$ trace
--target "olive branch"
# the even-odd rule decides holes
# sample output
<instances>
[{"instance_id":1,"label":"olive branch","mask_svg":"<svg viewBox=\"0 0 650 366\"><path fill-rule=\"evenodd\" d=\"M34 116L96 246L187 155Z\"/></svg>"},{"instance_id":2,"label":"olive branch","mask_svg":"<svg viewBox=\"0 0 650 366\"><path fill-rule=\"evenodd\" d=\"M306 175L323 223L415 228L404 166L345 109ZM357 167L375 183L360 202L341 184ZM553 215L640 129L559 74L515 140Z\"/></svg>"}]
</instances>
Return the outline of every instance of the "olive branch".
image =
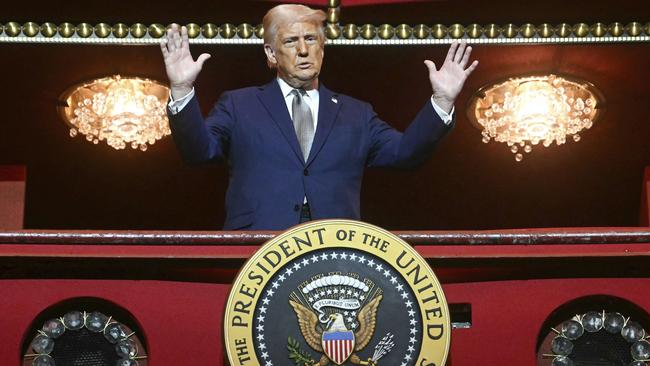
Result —
<instances>
[{"instance_id":1,"label":"olive branch","mask_svg":"<svg viewBox=\"0 0 650 366\"><path fill-rule=\"evenodd\" d=\"M287 348L289 352L289 358L293 361L295 365L300 366L311 366L316 362L311 358L310 354L300 348L299 342L295 339L291 337L288 337L288 344Z\"/></svg>"}]
</instances>

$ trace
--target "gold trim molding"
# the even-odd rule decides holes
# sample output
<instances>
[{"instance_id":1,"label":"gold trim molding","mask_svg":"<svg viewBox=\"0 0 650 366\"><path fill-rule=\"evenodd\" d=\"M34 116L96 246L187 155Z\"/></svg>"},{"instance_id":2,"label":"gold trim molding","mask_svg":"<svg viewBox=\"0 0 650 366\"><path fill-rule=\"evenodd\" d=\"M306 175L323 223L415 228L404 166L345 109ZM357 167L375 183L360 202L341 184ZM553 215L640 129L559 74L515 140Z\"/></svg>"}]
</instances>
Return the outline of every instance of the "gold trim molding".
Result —
<instances>
[{"instance_id":1,"label":"gold trim molding","mask_svg":"<svg viewBox=\"0 0 650 366\"><path fill-rule=\"evenodd\" d=\"M395 26L389 24L373 25L337 24L341 10L338 6L329 8L326 30L329 45L383 45L449 44L455 40L465 39L474 44L531 44L600 43L650 42L650 23L632 22L628 24L616 23L607 24L601 23L589 24L585 23L552 25L547 23L536 25L529 23L521 25L511 24L502 25L494 24L471 24L466 26L459 24L446 25L442 24L427 25L423 24L414 25L402 24ZM119 23L112 25L105 23L91 24L87 23L75 24L67 22L58 25L53 23L40 23L30 21L22 24L16 22L0 23L0 43L23 43L137 45L158 44L168 26L157 23L148 25L140 23L130 25ZM186 24L191 42L195 44L262 44L264 28L260 25L226 23L219 25L208 23L201 25L194 23Z\"/></svg>"}]
</instances>

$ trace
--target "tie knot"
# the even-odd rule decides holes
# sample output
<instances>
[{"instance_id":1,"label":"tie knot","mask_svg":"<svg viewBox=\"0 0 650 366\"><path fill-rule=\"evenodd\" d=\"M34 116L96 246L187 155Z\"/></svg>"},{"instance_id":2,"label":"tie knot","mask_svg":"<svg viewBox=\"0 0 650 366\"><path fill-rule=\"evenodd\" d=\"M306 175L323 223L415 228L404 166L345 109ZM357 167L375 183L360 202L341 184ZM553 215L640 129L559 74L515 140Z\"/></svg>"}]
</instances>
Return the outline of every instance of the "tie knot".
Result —
<instances>
[{"instance_id":1,"label":"tie knot","mask_svg":"<svg viewBox=\"0 0 650 366\"><path fill-rule=\"evenodd\" d=\"M301 95L299 96L304 96L306 95L306 91L305 90L301 88L302 89L293 89L291 92L292 95L296 96Z\"/></svg>"}]
</instances>

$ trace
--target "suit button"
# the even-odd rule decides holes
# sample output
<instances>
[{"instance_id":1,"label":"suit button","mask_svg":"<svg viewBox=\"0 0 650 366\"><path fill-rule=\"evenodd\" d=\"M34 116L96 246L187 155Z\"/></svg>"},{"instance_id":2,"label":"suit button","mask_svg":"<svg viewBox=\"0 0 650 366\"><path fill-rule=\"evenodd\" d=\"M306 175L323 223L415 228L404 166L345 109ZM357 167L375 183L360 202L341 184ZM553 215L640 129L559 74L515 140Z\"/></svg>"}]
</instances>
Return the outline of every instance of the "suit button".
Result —
<instances>
[{"instance_id":1,"label":"suit button","mask_svg":"<svg viewBox=\"0 0 650 366\"><path fill-rule=\"evenodd\" d=\"M303 174L305 175L303 176L308 176L309 174L309 173L308 169L304 169Z\"/></svg>"},{"instance_id":2,"label":"suit button","mask_svg":"<svg viewBox=\"0 0 650 366\"><path fill-rule=\"evenodd\" d=\"M294 211L299 211L300 209L300 205L296 204L294 207Z\"/></svg>"}]
</instances>

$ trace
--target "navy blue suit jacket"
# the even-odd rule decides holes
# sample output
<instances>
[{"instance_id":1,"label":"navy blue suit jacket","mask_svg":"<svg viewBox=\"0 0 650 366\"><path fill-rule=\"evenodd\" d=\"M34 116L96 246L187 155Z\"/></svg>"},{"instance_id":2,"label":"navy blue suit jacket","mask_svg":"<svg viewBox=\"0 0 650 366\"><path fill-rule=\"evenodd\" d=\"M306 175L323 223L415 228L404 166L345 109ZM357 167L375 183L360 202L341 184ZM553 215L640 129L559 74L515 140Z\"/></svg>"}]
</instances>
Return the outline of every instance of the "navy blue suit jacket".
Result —
<instances>
[{"instance_id":1,"label":"navy blue suit jacket","mask_svg":"<svg viewBox=\"0 0 650 366\"><path fill-rule=\"evenodd\" d=\"M274 80L265 86L246 88L223 93L207 118L203 118L195 97L178 113L169 117L174 140L184 160L190 163L200 163L212 161L226 161L231 169L226 201L226 217L224 229L281 230L299 224L300 208L306 196L314 219L333 218L360 219L360 192L364 168L368 166L414 167L425 161L430 155L437 141L451 129L451 125L444 124L428 100L404 133L397 131L378 118L369 104L342 94L336 94L321 85L319 89L319 110L317 128L308 161L304 161L289 113L278 82Z\"/></svg>"}]
</instances>

